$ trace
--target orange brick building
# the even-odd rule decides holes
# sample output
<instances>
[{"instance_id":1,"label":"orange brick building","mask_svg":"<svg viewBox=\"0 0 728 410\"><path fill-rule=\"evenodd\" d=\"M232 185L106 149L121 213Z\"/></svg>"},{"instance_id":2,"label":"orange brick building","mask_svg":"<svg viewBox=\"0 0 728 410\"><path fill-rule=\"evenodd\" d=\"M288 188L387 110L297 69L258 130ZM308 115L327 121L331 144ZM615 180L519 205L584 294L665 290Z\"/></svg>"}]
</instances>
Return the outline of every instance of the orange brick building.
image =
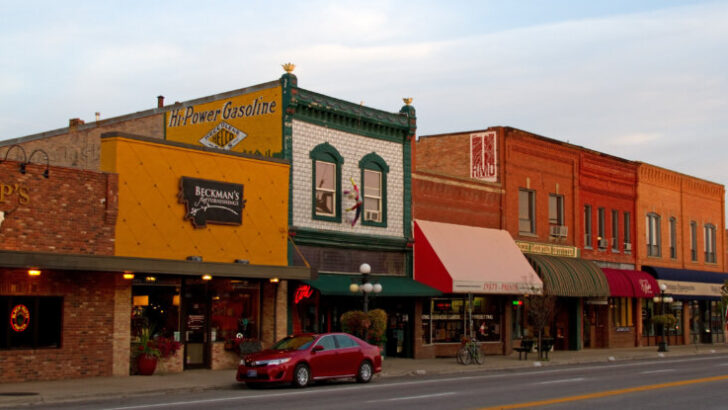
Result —
<instances>
[{"instance_id":1,"label":"orange brick building","mask_svg":"<svg viewBox=\"0 0 728 410\"><path fill-rule=\"evenodd\" d=\"M555 338L557 348L579 349L583 347L623 347L655 343L654 329L649 320L654 310L653 297L659 293L659 285L653 276L639 269L648 262L655 266L724 272L723 252L712 262L685 263L686 255L691 255L691 246L682 239L690 229L688 221L675 233L674 253L682 255L678 259L645 257L646 213L669 214L662 203L675 212L675 219L684 220L688 212L692 213L690 219L700 226L700 234L693 247L709 254L710 249L724 249L723 231L712 227L723 227L724 192L722 186L672 172L675 186L645 178L656 171L646 172L648 165L626 160L508 127L492 127L481 131L425 136L416 144L415 159L416 171L413 177L413 204L415 218L505 229L509 232L544 280L545 289L558 296L559 306L549 335ZM494 148L491 152L494 178L488 179L480 172L476 152L486 145L477 139L487 134L493 136ZM500 205L494 195L482 201L473 192L473 185L499 189ZM703 322L715 321L715 313L704 304L692 308ZM577 290L558 288L567 278L566 271L577 272L571 277ZM462 189L462 193L449 192L448 184ZM519 313L514 311L512 321L519 322ZM517 323L512 338L519 338ZM711 260L712 256L703 256L701 260ZM706 238L716 242L705 245Z\"/></svg>"},{"instance_id":2,"label":"orange brick building","mask_svg":"<svg viewBox=\"0 0 728 410\"><path fill-rule=\"evenodd\" d=\"M636 221L637 233L634 249L638 266L654 274L665 291L674 300L664 309L678 317L678 324L669 331L669 341L673 344L724 342L723 315L719 306L720 286L726 278L725 250L725 190L722 185L644 163L638 163L638 190L636 206ZM662 313L660 304L650 302L644 307L643 316L648 317ZM658 335L650 326L643 333L643 344L654 344Z\"/></svg>"}]
</instances>

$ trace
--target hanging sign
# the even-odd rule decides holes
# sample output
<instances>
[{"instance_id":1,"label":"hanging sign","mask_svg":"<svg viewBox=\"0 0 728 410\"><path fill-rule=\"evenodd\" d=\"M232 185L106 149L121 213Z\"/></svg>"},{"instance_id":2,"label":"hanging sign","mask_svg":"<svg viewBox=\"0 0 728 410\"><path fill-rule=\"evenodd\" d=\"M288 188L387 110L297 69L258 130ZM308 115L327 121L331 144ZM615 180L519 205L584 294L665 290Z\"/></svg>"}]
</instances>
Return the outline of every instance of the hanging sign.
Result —
<instances>
[{"instance_id":1,"label":"hanging sign","mask_svg":"<svg viewBox=\"0 0 728 410\"><path fill-rule=\"evenodd\" d=\"M207 223L230 225L242 225L242 212L246 201L243 197L243 185L186 177L181 177L180 184L179 201L185 204L186 208L185 218L191 220L194 228L204 228Z\"/></svg>"},{"instance_id":2,"label":"hanging sign","mask_svg":"<svg viewBox=\"0 0 728 410\"><path fill-rule=\"evenodd\" d=\"M23 332L28 328L30 320L30 314L28 309L25 305L19 304L14 307L11 311L10 316L10 320L11 328L16 332Z\"/></svg>"}]
</instances>

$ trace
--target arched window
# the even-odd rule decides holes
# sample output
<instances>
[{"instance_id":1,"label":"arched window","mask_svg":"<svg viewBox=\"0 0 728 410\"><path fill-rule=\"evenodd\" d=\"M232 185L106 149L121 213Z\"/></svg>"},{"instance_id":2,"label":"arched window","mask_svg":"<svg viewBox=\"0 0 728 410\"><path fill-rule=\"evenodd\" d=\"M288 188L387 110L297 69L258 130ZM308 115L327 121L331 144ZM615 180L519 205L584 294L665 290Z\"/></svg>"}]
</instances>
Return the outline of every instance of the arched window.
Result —
<instances>
[{"instance_id":1,"label":"arched window","mask_svg":"<svg viewBox=\"0 0 728 410\"><path fill-rule=\"evenodd\" d=\"M362 216L362 225L369 226L376 226L387 227L387 176L389 168L385 161L378 155L373 152L363 157L359 163L359 167L361 171L361 194L363 203Z\"/></svg>"},{"instance_id":2,"label":"arched window","mask_svg":"<svg viewBox=\"0 0 728 410\"><path fill-rule=\"evenodd\" d=\"M342 157L334 147L328 143L323 143L314 148L310 153L310 157L312 160L312 180L313 184L312 191L312 218L326 221L337 222L341 222L341 169L344 161Z\"/></svg>"}]
</instances>

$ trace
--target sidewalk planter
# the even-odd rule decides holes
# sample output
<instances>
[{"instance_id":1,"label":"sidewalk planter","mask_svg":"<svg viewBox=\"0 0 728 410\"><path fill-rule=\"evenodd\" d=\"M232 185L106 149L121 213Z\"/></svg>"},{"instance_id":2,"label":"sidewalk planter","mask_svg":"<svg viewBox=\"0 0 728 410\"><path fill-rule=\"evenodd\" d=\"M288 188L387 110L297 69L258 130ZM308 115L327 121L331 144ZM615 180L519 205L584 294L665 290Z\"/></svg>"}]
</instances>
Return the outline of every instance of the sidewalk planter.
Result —
<instances>
[{"instance_id":1,"label":"sidewalk planter","mask_svg":"<svg viewBox=\"0 0 728 410\"><path fill-rule=\"evenodd\" d=\"M152 355L141 354L137 358L137 363L138 371L140 375L152 375L156 369L158 358Z\"/></svg>"}]
</instances>

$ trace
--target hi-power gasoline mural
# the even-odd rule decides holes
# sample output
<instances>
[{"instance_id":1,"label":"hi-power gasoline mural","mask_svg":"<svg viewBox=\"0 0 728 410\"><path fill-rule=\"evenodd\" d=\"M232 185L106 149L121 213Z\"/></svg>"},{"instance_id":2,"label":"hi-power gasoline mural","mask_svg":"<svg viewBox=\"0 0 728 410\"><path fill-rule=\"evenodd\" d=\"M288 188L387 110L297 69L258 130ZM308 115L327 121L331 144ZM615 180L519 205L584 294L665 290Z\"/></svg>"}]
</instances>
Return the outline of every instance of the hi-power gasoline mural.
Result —
<instances>
[{"instance_id":1,"label":"hi-power gasoline mural","mask_svg":"<svg viewBox=\"0 0 728 410\"><path fill-rule=\"evenodd\" d=\"M227 98L193 105L182 104L165 114L165 135L167 140L243 153L255 154L270 157L282 157L282 107L280 87L273 87Z\"/></svg>"}]
</instances>

